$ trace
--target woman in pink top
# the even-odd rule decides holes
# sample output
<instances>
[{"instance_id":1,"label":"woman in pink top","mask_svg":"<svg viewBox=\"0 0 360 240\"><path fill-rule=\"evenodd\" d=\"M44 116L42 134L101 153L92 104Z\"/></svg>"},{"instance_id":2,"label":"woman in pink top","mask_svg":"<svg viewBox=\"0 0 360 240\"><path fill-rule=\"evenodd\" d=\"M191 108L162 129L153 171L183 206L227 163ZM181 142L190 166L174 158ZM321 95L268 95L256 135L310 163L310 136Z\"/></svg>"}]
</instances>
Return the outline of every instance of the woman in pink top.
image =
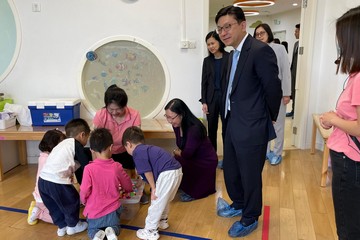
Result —
<instances>
[{"instance_id":1,"label":"woman in pink top","mask_svg":"<svg viewBox=\"0 0 360 240\"><path fill-rule=\"evenodd\" d=\"M333 127L333 131L327 142L330 152L333 173L332 182L332 190L338 238L343 240L348 239L360 239L360 146L354 143L360 139L360 52L360 6L350 10L338 19L336 23L336 34L339 50L339 59L334 63L338 64L337 73L340 69L341 73L349 74L346 85L338 100L336 108L336 112L332 111L322 114L320 120L322 127L326 129ZM351 136L354 136L354 141Z\"/></svg>"},{"instance_id":2,"label":"woman in pink top","mask_svg":"<svg viewBox=\"0 0 360 240\"><path fill-rule=\"evenodd\" d=\"M135 169L133 158L126 151L122 144L122 140L123 134L126 129L131 126L136 126L140 127L141 123L141 120L139 112L127 106L128 99L127 95L125 91L114 84L112 85L106 90L104 98L105 106L97 112L93 120L94 128L105 128L109 129L112 135L114 143L112 150L112 157L115 161L120 162L125 170L129 173Z\"/></svg>"},{"instance_id":3,"label":"woman in pink top","mask_svg":"<svg viewBox=\"0 0 360 240\"><path fill-rule=\"evenodd\" d=\"M39 149L41 152L38 161L38 168L37 172L35 188L33 194L35 201L32 201L29 208L27 222L31 225L35 225L38 221L38 219L42 220L46 222L53 223L51 216L49 214L49 210L45 206L41 198L38 188L38 181L39 175L47 159L49 154L56 145L67 137L59 130L48 130L44 135L42 139L39 144Z\"/></svg>"}]
</instances>

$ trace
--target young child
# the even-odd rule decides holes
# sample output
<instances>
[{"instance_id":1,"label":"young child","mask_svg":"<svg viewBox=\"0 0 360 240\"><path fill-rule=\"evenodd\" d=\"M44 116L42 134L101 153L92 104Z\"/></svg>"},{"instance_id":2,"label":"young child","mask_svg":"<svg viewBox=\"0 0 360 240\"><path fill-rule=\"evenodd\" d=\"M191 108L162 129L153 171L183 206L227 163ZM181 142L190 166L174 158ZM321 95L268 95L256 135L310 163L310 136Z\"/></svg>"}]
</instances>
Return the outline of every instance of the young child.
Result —
<instances>
[{"instance_id":1,"label":"young child","mask_svg":"<svg viewBox=\"0 0 360 240\"><path fill-rule=\"evenodd\" d=\"M53 223L48 210L43 203L38 188L38 183L39 175L47 159L49 154L56 145L67 137L59 130L53 129L55 130L48 130L44 135L42 139L39 144L40 155L38 161L38 168L35 187L33 194L35 201L31 201L30 207L28 211L28 216L27 220L28 224L33 225L37 224L38 219L42 220L46 222Z\"/></svg>"},{"instance_id":2,"label":"young child","mask_svg":"<svg viewBox=\"0 0 360 240\"><path fill-rule=\"evenodd\" d=\"M79 193L73 185L74 179L74 174L76 166L75 159L76 153L82 150L87 143L90 132L90 128L88 124L85 120L79 118L71 120L66 124L65 129L66 134L69 138L65 139L56 146L49 155L47 160L39 176L38 185L40 195L45 205L49 210L53 223L58 226L57 235L62 237L66 234L71 235L81 232L87 229L87 223L79 221L80 203Z\"/></svg>"},{"instance_id":3,"label":"young child","mask_svg":"<svg viewBox=\"0 0 360 240\"><path fill-rule=\"evenodd\" d=\"M119 189L125 192L129 192L133 191L131 179L125 171L120 163L116 162L111 158L112 154L111 152L113 145L113 139L109 130L105 128L98 128L91 133L90 140L90 148L95 157L95 159L86 166L84 170L83 181L80 187L80 200L85 206L83 213L87 218L88 226L88 235L90 239L103 240L106 234L107 240L117 240L117 237L120 233L120 216L122 208L120 201L120 194Z\"/></svg>"},{"instance_id":4,"label":"young child","mask_svg":"<svg viewBox=\"0 0 360 240\"><path fill-rule=\"evenodd\" d=\"M126 129L124 133L122 142L129 154L132 155L135 163L135 167L138 173L144 180L148 182L151 188L151 203L148 209L148 214L145 221L145 229L139 229L136 234L139 239L157 240L160 237L157 228L164 229L169 228L168 220L169 204L174 198L181 182L182 176L182 169L180 164L170 153L159 147L144 144L144 134L140 128L134 126Z\"/></svg>"}]
</instances>

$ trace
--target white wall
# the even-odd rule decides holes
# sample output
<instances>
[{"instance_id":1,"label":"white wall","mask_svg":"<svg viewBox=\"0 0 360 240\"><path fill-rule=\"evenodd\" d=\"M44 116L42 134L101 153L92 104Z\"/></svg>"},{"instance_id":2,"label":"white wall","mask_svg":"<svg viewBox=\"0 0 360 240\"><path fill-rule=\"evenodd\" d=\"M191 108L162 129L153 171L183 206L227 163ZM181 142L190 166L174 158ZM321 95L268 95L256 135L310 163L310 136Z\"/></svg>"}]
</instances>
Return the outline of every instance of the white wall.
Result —
<instances>
[{"instance_id":1,"label":"white wall","mask_svg":"<svg viewBox=\"0 0 360 240\"><path fill-rule=\"evenodd\" d=\"M335 23L338 18L351 8L358 6L360 2L356 0L330 1L324 0L317 0L308 3L311 9L304 9L302 16L302 23L304 22L303 34L300 38L300 46L304 46L304 56L299 55L298 72L297 79L301 79L298 83L299 94L297 93L301 102L301 106L298 113L295 111L294 125L298 127L298 131L299 135L296 140L296 146L303 148L309 148L311 143L312 113L320 113L331 110L335 110L337 99L343 88L343 83L347 76L341 75L336 75L336 66L333 61L337 58L335 39ZM318 136L317 141L317 148L322 150L323 144L322 139ZM297 104L296 109L299 109Z\"/></svg>"},{"instance_id":2,"label":"white wall","mask_svg":"<svg viewBox=\"0 0 360 240\"><path fill-rule=\"evenodd\" d=\"M330 4L325 0L319 0L318 6L324 5L322 7L318 7L317 18L316 33L314 45L313 61L318 67L313 68L313 85L318 87L314 89L323 89L323 91L316 91L318 92L311 91L311 95L318 95L316 101L316 105L320 112L327 111L331 109L334 109L339 95L343 89L343 84L347 76L342 74L336 75L336 66L334 62L337 58L335 31L335 23L337 18L338 18L351 8L360 5L360 2L356 0L349 0Z\"/></svg>"},{"instance_id":3,"label":"white wall","mask_svg":"<svg viewBox=\"0 0 360 240\"><path fill-rule=\"evenodd\" d=\"M79 97L78 80L79 70L79 62L90 46L104 38L116 35L133 35L151 43L162 55L170 72L171 82L171 88L169 98L179 97L185 100L196 115L202 116L200 105L198 101L200 94L201 65L206 52L204 38L209 29L215 29L214 19L208 22L208 0L171 0L166 1L158 0L147 1L143 0L134 1L122 0L106 0L102 1L88 0L73 1L69 0L39 0L42 10L39 14L31 11L31 1L13 0L18 10L22 27L22 44L19 58L14 68L0 86L1 91L11 95L17 103L26 105L29 100L45 97ZM315 5L311 24L303 25L309 27L302 30L302 35L313 32L312 42L303 41L310 46L303 46L311 50L301 61L312 67L307 68L307 72L299 73L303 80L300 84L300 98L304 108L294 120L301 133L296 145L301 148L309 148L311 137L311 114L315 112L320 113L334 108L345 77L341 75L335 75L335 68L334 61L336 57L334 24L336 19L350 8L360 5L358 0L329 1L325 0L313 0L310 5ZM294 38L292 42L294 26L298 21L298 13L290 12L266 18L275 32L286 28L289 47L293 46ZM179 46L181 31L181 6L184 1L186 8L186 38L197 42L197 49L181 50ZM273 25L274 17L281 20L281 25ZM318 138L318 147L321 148L322 141ZM87 114L82 108L82 116Z\"/></svg>"},{"instance_id":4,"label":"white wall","mask_svg":"<svg viewBox=\"0 0 360 240\"><path fill-rule=\"evenodd\" d=\"M26 105L28 101L40 98L75 97L80 97L78 86L80 66L80 62L90 47L104 38L117 35L130 35L147 41L157 49L164 59L170 74L171 82L171 88L168 100L175 97L181 98L188 104L195 114L201 116L201 107L198 101L200 97L200 89L201 67L203 56L204 19L209 17L204 15L204 6L207 6L207 0L194 1L188 0L173 0L169 1L155 0L150 1L106 0L101 1L93 0L80 0L76 1L66 0L43 0L35 1L41 4L41 12L32 12L32 1L13 0L19 14L22 28L22 44L19 57L13 70L4 81L0 83L1 92L4 92L14 98L16 103ZM185 34L187 38L197 42L197 49L180 49L181 25L181 8L183 1L185 6ZM82 107L82 116L86 117L88 115Z\"/></svg>"},{"instance_id":5,"label":"white wall","mask_svg":"<svg viewBox=\"0 0 360 240\"><path fill-rule=\"evenodd\" d=\"M200 95L201 69L204 56L204 37L207 32L208 6L208 0L151 0L139 0L135 1L125 0L61 0L37 0L36 2L41 4L41 12L32 12L32 1L13 0L14 4L18 11L21 24L22 36L22 43L19 57L12 71L0 84L0 90L13 98L15 103L27 106L28 101L43 98L62 98L71 97L80 98L79 80L80 63L89 48L102 39L118 35L130 35L148 42L153 45L163 57L169 71L171 87L167 101L175 97L183 99L197 116L202 116L201 106L199 102ZM38 153L36 141L28 142L28 152L29 162L36 161ZM196 41L197 49L180 49L180 41L183 34L187 39ZM81 117L86 118L91 116L82 105L81 110ZM182 6L185 6L184 17L184 27L182 27ZM157 115L162 118L163 110ZM181 29L186 29L182 34Z\"/></svg>"},{"instance_id":6,"label":"white wall","mask_svg":"<svg viewBox=\"0 0 360 240\"><path fill-rule=\"evenodd\" d=\"M285 41L289 42L288 43L288 54L290 61L292 57L293 47L295 42L297 41L294 35L295 27L296 24L300 23L301 12L301 8L297 8L297 9L279 14L277 14L269 16L270 20L270 22L264 22L269 24L270 25L273 32L281 31L285 30L286 32L286 37ZM275 24L276 19L279 23L280 24Z\"/></svg>"}]
</instances>

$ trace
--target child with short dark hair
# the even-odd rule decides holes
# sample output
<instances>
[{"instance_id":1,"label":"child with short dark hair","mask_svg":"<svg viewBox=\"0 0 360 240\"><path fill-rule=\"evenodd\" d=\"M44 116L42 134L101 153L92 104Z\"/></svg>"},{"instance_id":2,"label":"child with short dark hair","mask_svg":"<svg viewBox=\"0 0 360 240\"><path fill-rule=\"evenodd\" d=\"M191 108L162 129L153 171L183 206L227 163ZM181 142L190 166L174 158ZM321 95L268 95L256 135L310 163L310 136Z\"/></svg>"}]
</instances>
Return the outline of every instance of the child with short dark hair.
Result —
<instances>
[{"instance_id":1,"label":"child with short dark hair","mask_svg":"<svg viewBox=\"0 0 360 240\"><path fill-rule=\"evenodd\" d=\"M82 180L84 168L92 159L92 157L91 153L89 149L84 147L87 143L87 138L85 143L83 143L79 140L75 142L75 154L74 158L76 165L76 169L75 174L77 182L80 184L82 183ZM88 123L83 119L79 118L68 122L65 128L65 132L67 137L78 139L76 137L79 133L83 132L87 134L88 137L90 133L90 129Z\"/></svg>"},{"instance_id":2,"label":"child with short dark hair","mask_svg":"<svg viewBox=\"0 0 360 240\"><path fill-rule=\"evenodd\" d=\"M170 153L159 147L144 144L144 135L141 129L138 127L133 126L126 129L123 135L122 144L130 155L132 155L135 163L135 167L138 173L144 180L148 182L151 188L151 203L148 209L148 214L145 221L145 229L139 229L136 234L138 238L143 239L156 240L160 237L158 233L158 228L165 229L169 227L168 220L169 204L174 198L181 182L182 178L182 169L180 164Z\"/></svg>"},{"instance_id":3,"label":"child with short dark hair","mask_svg":"<svg viewBox=\"0 0 360 240\"><path fill-rule=\"evenodd\" d=\"M83 213L87 218L88 224L88 235L90 239L101 240L106 236L108 240L117 240L117 237L120 233L120 216L122 209L120 201L120 188L124 193L133 191L131 179L125 171L120 163L116 162L111 158L112 154L113 139L109 130L105 128L98 128L93 131L90 137L90 148L95 157L84 169L83 181L80 187L80 197L81 201L85 206Z\"/></svg>"},{"instance_id":4,"label":"child with short dark hair","mask_svg":"<svg viewBox=\"0 0 360 240\"><path fill-rule=\"evenodd\" d=\"M45 205L49 210L53 223L58 226L57 235L62 237L66 234L71 235L84 231L87 227L87 223L79 221L80 203L79 193L73 185L74 179L73 175L76 169L75 157L78 152L82 150L87 143L90 133L90 128L86 120L80 119L74 119L68 122L65 127L65 131L68 138L59 143L51 152L39 176L38 184L40 195Z\"/></svg>"},{"instance_id":5,"label":"child with short dark hair","mask_svg":"<svg viewBox=\"0 0 360 240\"><path fill-rule=\"evenodd\" d=\"M66 138L66 135L60 131L56 129L52 130L48 130L44 135L42 139L39 144L40 155L38 161L38 169L36 179L35 188L33 194L35 201L32 201L29 208L27 221L29 225L34 225L38 223L38 219L42 220L46 222L53 223L53 222L49 214L49 210L45 206L41 198L38 188L38 183L39 175L50 153L55 146L60 142Z\"/></svg>"}]
</instances>

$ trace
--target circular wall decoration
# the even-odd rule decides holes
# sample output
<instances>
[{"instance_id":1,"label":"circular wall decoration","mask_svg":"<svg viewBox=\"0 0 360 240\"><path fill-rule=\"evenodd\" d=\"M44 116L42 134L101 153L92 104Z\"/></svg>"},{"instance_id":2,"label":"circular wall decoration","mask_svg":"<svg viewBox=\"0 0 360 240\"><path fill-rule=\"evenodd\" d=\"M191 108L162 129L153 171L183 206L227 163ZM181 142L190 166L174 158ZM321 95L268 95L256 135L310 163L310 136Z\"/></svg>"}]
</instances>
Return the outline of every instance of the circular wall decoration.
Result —
<instances>
[{"instance_id":1,"label":"circular wall decoration","mask_svg":"<svg viewBox=\"0 0 360 240\"><path fill-rule=\"evenodd\" d=\"M20 51L21 39L21 30L20 23L17 11L14 4L11 0L7 1L4 0L0 0L0 36L2 36L0 39L0 82L4 80L5 78L10 72L14 66L17 59Z\"/></svg>"},{"instance_id":2,"label":"circular wall decoration","mask_svg":"<svg viewBox=\"0 0 360 240\"><path fill-rule=\"evenodd\" d=\"M142 118L152 118L158 114L162 110L168 95L170 87L170 81L168 72L165 64L161 57L153 47L148 43L140 39L128 36L117 36L105 39L95 45L86 53L84 53L84 57L81 74L81 94L86 108L94 115L96 111L104 106L104 94L106 90L110 85L115 84L126 91L129 100L128 105L140 112Z\"/></svg>"}]
</instances>

